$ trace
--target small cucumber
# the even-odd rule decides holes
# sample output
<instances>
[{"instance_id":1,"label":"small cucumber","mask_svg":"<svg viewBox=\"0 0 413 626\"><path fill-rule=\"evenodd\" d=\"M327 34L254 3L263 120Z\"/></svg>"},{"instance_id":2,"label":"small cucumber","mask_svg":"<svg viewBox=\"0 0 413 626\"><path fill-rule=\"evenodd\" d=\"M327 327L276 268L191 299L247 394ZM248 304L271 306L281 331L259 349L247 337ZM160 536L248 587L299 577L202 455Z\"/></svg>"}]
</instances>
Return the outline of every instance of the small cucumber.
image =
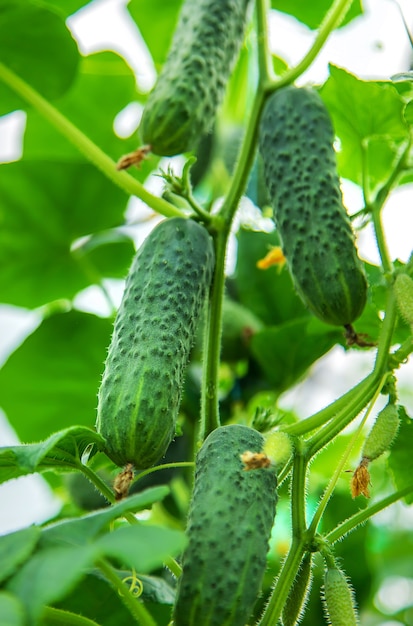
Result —
<instances>
[{"instance_id":1,"label":"small cucumber","mask_svg":"<svg viewBox=\"0 0 413 626\"><path fill-rule=\"evenodd\" d=\"M178 591L173 617L175 626L245 626L251 614L260 589L266 566L266 556L275 514L277 479L272 468L247 469L240 458L244 452L262 453L264 437L255 430L243 425L226 425L218 428L208 436L197 455L194 487L187 526L188 544L183 556L183 572L178 584Z\"/></svg>"},{"instance_id":2,"label":"small cucumber","mask_svg":"<svg viewBox=\"0 0 413 626\"><path fill-rule=\"evenodd\" d=\"M328 112L317 92L313 89L290 86L273 93L266 103L260 125L260 152L263 158L265 178L274 212L274 217L282 242L282 248L297 291L306 306L324 322L335 325L349 325L359 317L365 305L367 284L362 265L358 257L351 225L343 205L333 145L334 133Z\"/></svg>"},{"instance_id":3,"label":"small cucumber","mask_svg":"<svg viewBox=\"0 0 413 626\"><path fill-rule=\"evenodd\" d=\"M299 624L304 614L307 599L311 588L312 578L312 574L311 570L312 564L312 554L308 552L304 557L301 564L300 569L294 581L282 611L282 622L283 626L295 626Z\"/></svg>"},{"instance_id":4,"label":"small cucumber","mask_svg":"<svg viewBox=\"0 0 413 626\"><path fill-rule=\"evenodd\" d=\"M217 109L223 98L228 80L233 66L242 45L250 0L185 0L167 59L146 104L140 126L140 132L143 142L148 145L154 153L163 156L171 156L195 149L202 136L212 128L215 118Z\"/></svg>"},{"instance_id":5,"label":"small cucumber","mask_svg":"<svg viewBox=\"0 0 413 626\"><path fill-rule=\"evenodd\" d=\"M211 237L203 226L189 219L174 218L163 221L154 228L136 254L127 278L124 295L116 319L98 397L97 431L106 439L106 453L119 467L130 463L140 470L152 466L164 455L174 435L184 377L199 318L210 286L214 264L214 251Z\"/></svg>"},{"instance_id":6,"label":"small cucumber","mask_svg":"<svg viewBox=\"0 0 413 626\"><path fill-rule=\"evenodd\" d=\"M413 328L413 279L408 274L402 273L398 273L394 283L394 291L399 312L404 321Z\"/></svg>"},{"instance_id":7,"label":"small cucumber","mask_svg":"<svg viewBox=\"0 0 413 626\"><path fill-rule=\"evenodd\" d=\"M372 461L378 458L389 449L397 434L400 424L398 406L394 404L389 403L379 412L373 425L365 441L362 452L362 458Z\"/></svg>"},{"instance_id":8,"label":"small cucumber","mask_svg":"<svg viewBox=\"0 0 413 626\"><path fill-rule=\"evenodd\" d=\"M358 626L359 622L355 604L353 591L346 577L342 571L337 568L330 567L325 571L324 586L324 599L326 612L330 626Z\"/></svg>"}]
</instances>

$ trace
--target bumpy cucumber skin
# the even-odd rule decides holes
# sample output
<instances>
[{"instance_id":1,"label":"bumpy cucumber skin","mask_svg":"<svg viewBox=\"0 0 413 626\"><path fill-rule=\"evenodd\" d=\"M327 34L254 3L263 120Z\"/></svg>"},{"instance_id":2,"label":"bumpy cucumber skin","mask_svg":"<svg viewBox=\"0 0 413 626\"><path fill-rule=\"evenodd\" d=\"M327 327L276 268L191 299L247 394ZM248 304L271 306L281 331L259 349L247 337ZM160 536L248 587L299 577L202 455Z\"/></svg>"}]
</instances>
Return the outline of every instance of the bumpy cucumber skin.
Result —
<instances>
[{"instance_id":1,"label":"bumpy cucumber skin","mask_svg":"<svg viewBox=\"0 0 413 626\"><path fill-rule=\"evenodd\" d=\"M243 626L247 623L258 595L265 570L269 539L274 519L277 496L276 492L277 480L272 468L264 468L246 471L239 456L245 451L262 452L263 438L259 432L242 425L229 425L218 428L207 437L197 456L194 488L187 525L188 544L183 557L183 572L178 584L177 600L174 609L174 626Z\"/></svg>"},{"instance_id":2,"label":"bumpy cucumber skin","mask_svg":"<svg viewBox=\"0 0 413 626\"><path fill-rule=\"evenodd\" d=\"M124 295L115 321L114 330L106 361L104 373L98 396L97 430L106 440L106 453L119 467L129 463L140 469L151 467L164 455L174 435L184 376L199 319L211 281L214 264L214 251L211 237L203 226L189 219L173 218L162 221L149 235L136 254L127 278Z\"/></svg>"},{"instance_id":3,"label":"bumpy cucumber skin","mask_svg":"<svg viewBox=\"0 0 413 626\"><path fill-rule=\"evenodd\" d=\"M153 152L162 156L171 156L195 149L202 136L211 129L217 109L223 98L229 76L243 41L250 0L186 0L183 6L168 56L153 90L149 96L140 125L140 134L144 143L151 146Z\"/></svg>"},{"instance_id":4,"label":"bumpy cucumber skin","mask_svg":"<svg viewBox=\"0 0 413 626\"><path fill-rule=\"evenodd\" d=\"M281 237L283 250L298 294L310 310L324 322L335 325L348 325L359 317L365 307L367 284L362 265L358 258L350 222L343 206L333 144L334 134L329 114L317 92L313 89L290 86L275 92L270 97L266 103L260 125L260 151L263 158L265 179L274 211L274 218Z\"/></svg>"}]
</instances>

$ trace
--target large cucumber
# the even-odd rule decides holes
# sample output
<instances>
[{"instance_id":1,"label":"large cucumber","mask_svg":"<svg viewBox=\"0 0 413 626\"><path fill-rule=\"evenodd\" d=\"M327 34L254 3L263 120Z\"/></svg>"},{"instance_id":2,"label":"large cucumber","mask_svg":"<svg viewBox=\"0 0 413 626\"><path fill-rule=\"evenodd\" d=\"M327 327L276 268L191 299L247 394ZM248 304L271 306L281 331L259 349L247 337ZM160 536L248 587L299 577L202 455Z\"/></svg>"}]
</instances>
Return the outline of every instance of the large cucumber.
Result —
<instances>
[{"instance_id":1,"label":"large cucumber","mask_svg":"<svg viewBox=\"0 0 413 626\"><path fill-rule=\"evenodd\" d=\"M248 622L260 589L266 566L266 556L275 514L277 481L273 469L268 467L246 470L240 456L247 451L261 454L265 438L257 431L242 425L226 425L218 428L208 436L197 455L194 487L187 525L188 544L183 557L183 573L179 580L177 598L174 610L174 626L245 626Z\"/></svg>"},{"instance_id":2,"label":"large cucumber","mask_svg":"<svg viewBox=\"0 0 413 626\"><path fill-rule=\"evenodd\" d=\"M140 132L143 142L151 147L154 153L164 156L170 156L194 149L201 138L212 127L218 106L223 98L230 73L242 45L250 0L186 0L181 11L177 27L167 59L146 104L140 126Z\"/></svg>"},{"instance_id":3,"label":"large cucumber","mask_svg":"<svg viewBox=\"0 0 413 626\"><path fill-rule=\"evenodd\" d=\"M282 246L297 292L311 311L323 321L335 325L349 325L360 316L365 304L367 284L362 265L357 255L354 237L348 216L343 205L333 145L334 134L329 114L320 97L314 89L289 86L273 93L266 103L260 125L260 151L263 158L265 178L274 212L274 218L282 240Z\"/></svg>"},{"instance_id":4,"label":"large cucumber","mask_svg":"<svg viewBox=\"0 0 413 626\"><path fill-rule=\"evenodd\" d=\"M116 319L98 397L97 429L106 440L106 453L119 467L129 463L140 469L152 466L163 456L174 435L185 371L195 336L197 324L210 284L214 263L213 241L203 226L189 219L173 218L163 221L155 227L138 251L127 278L124 295Z\"/></svg>"}]
</instances>

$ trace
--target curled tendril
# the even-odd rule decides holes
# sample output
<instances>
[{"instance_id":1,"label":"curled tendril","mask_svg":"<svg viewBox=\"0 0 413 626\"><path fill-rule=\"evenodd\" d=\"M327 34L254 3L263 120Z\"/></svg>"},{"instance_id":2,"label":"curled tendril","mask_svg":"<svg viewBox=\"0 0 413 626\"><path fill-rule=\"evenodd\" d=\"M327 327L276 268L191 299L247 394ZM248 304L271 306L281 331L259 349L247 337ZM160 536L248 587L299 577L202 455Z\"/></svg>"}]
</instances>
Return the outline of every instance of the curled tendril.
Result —
<instances>
[{"instance_id":1,"label":"curled tendril","mask_svg":"<svg viewBox=\"0 0 413 626\"><path fill-rule=\"evenodd\" d=\"M133 567L132 571L132 575L124 578L122 580L123 583L128 584L130 580L129 591L135 598L139 598L143 592L143 584L141 580L137 576L135 569Z\"/></svg>"}]
</instances>

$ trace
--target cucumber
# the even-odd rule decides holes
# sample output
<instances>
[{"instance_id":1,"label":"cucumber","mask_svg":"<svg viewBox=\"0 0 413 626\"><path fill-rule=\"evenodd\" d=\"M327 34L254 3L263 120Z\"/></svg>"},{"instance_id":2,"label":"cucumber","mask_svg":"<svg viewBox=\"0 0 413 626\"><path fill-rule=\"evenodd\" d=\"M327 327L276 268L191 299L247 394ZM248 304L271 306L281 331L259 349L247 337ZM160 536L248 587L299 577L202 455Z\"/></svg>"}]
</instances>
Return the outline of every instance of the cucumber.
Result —
<instances>
[{"instance_id":1,"label":"cucumber","mask_svg":"<svg viewBox=\"0 0 413 626\"><path fill-rule=\"evenodd\" d=\"M154 228L136 254L126 281L124 296L117 314L98 397L97 429L106 441L106 453L119 467L130 463L139 469L151 467L164 455L174 435L184 377L199 318L209 289L214 265L214 253L212 239L203 226L191 220L177 217L163 221Z\"/></svg>"},{"instance_id":2,"label":"cucumber","mask_svg":"<svg viewBox=\"0 0 413 626\"><path fill-rule=\"evenodd\" d=\"M373 425L365 441L361 454L362 458L372 461L378 458L390 448L397 435L400 425L399 409L397 405L389 403L379 412Z\"/></svg>"},{"instance_id":3,"label":"cucumber","mask_svg":"<svg viewBox=\"0 0 413 626\"><path fill-rule=\"evenodd\" d=\"M324 599L326 614L328 618L330 626L358 626L359 621L354 599L354 594L351 586L347 578L342 571L337 568L331 567L326 569L324 579Z\"/></svg>"},{"instance_id":4,"label":"cucumber","mask_svg":"<svg viewBox=\"0 0 413 626\"><path fill-rule=\"evenodd\" d=\"M367 284L363 267L357 255L354 236L349 219L343 206L333 144L334 134L329 114L319 95L314 89L289 86L273 93L266 103L260 123L259 145L264 164L264 175L274 213L274 217L282 242L282 247L297 292L309 310L327 324L348 326L362 314L366 302Z\"/></svg>"},{"instance_id":5,"label":"cucumber","mask_svg":"<svg viewBox=\"0 0 413 626\"><path fill-rule=\"evenodd\" d=\"M182 8L169 53L154 88L149 97L144 110L140 126L140 133L144 144L149 145L154 153L163 156L171 156L195 149L202 136L212 128L217 109L223 98L229 77L243 41L250 0L186 0Z\"/></svg>"},{"instance_id":6,"label":"cucumber","mask_svg":"<svg viewBox=\"0 0 413 626\"><path fill-rule=\"evenodd\" d=\"M266 556L275 514L277 498L277 480L273 469L264 467L246 470L240 456L247 451L262 453L264 438L258 431L243 425L234 425L218 427L206 439L197 455L194 487L187 524L188 544L183 556L183 571L179 581L173 617L175 626L245 626L250 616L260 589L266 566Z\"/></svg>"}]
</instances>

